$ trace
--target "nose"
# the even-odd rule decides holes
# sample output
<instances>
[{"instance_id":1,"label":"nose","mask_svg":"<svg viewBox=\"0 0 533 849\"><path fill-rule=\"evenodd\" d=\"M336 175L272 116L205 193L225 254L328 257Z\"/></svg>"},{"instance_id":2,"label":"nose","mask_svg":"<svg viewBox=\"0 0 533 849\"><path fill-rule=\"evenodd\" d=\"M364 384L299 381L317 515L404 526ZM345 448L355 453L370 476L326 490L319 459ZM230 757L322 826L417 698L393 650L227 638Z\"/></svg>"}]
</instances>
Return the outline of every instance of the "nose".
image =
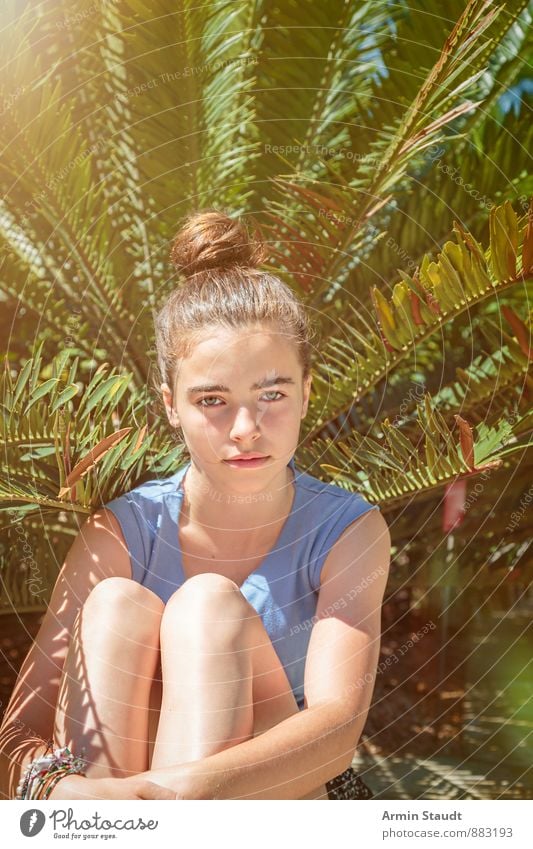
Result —
<instances>
[{"instance_id":1,"label":"nose","mask_svg":"<svg viewBox=\"0 0 533 849\"><path fill-rule=\"evenodd\" d=\"M230 435L232 439L246 440L247 439L257 439L260 435L258 424L262 416L262 412L252 405L251 407L241 406L237 412L231 430Z\"/></svg>"}]
</instances>

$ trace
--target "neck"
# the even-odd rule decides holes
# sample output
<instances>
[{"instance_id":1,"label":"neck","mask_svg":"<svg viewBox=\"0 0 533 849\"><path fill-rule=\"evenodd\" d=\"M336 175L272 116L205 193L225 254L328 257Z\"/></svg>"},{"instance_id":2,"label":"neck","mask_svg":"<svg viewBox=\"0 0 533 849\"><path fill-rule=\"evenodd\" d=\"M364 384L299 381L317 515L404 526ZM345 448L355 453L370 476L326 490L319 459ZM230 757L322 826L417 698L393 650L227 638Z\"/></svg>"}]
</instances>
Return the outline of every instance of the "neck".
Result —
<instances>
[{"instance_id":1,"label":"neck","mask_svg":"<svg viewBox=\"0 0 533 849\"><path fill-rule=\"evenodd\" d=\"M256 538L267 537L272 534L272 526L285 520L290 512L295 494L293 469L287 466L261 489L252 494L233 490L225 483L211 480L193 461L181 483L184 493L182 508L189 521L202 528L210 535L224 536L224 532L246 532L247 538Z\"/></svg>"}]
</instances>

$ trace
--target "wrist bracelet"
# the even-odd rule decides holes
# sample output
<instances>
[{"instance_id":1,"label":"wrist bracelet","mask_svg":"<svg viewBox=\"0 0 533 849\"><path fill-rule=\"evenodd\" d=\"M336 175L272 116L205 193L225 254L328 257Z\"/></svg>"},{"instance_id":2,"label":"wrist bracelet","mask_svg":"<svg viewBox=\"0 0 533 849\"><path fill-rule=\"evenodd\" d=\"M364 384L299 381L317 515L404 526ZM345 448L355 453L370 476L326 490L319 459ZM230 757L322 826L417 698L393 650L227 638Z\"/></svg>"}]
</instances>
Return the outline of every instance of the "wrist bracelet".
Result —
<instances>
[{"instance_id":1,"label":"wrist bracelet","mask_svg":"<svg viewBox=\"0 0 533 849\"><path fill-rule=\"evenodd\" d=\"M53 773L45 778L45 782L37 798L44 800L48 799L56 785L66 776L73 773L73 769L69 769L65 770L60 770Z\"/></svg>"},{"instance_id":2,"label":"wrist bracelet","mask_svg":"<svg viewBox=\"0 0 533 849\"><path fill-rule=\"evenodd\" d=\"M74 756L68 747L59 748L50 754L46 754L53 744L50 740L44 755L33 760L25 769L17 788L16 799L47 799L56 783L62 778L69 774L77 774L86 775L83 771L87 767L87 762L84 758L85 751L83 747L81 757Z\"/></svg>"}]
</instances>

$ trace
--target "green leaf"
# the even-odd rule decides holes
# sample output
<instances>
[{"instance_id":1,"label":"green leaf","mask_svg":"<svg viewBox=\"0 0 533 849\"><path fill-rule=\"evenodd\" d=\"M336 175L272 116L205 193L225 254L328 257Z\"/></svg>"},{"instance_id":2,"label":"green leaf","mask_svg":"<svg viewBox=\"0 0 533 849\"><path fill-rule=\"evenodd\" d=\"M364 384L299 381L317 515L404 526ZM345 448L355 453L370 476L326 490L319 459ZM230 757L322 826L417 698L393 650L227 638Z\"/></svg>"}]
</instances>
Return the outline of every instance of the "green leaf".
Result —
<instances>
[{"instance_id":1,"label":"green leaf","mask_svg":"<svg viewBox=\"0 0 533 849\"><path fill-rule=\"evenodd\" d=\"M30 399L24 410L24 415L26 415L34 405L52 391L58 383L58 378L50 378L42 383L38 388L34 390Z\"/></svg>"},{"instance_id":2,"label":"green leaf","mask_svg":"<svg viewBox=\"0 0 533 849\"><path fill-rule=\"evenodd\" d=\"M51 414L55 413L58 409L66 404L79 393L79 389L77 385L72 385L65 388L58 396L55 401L52 405L50 410Z\"/></svg>"}]
</instances>

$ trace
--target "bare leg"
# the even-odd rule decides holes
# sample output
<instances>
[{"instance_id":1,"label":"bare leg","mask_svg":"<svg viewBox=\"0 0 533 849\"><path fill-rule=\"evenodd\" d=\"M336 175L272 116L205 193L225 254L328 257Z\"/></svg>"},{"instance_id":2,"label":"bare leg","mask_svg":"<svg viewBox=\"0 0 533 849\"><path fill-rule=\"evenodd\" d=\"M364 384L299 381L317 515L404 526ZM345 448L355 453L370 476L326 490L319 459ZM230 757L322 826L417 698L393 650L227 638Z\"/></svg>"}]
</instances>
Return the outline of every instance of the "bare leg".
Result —
<instances>
[{"instance_id":1,"label":"bare leg","mask_svg":"<svg viewBox=\"0 0 533 849\"><path fill-rule=\"evenodd\" d=\"M203 573L187 580L167 602L161 625L161 662L163 686L160 716L150 768L157 769L203 758L256 736L299 710L285 672L259 617L233 581L214 573ZM327 798L325 787L321 787L302 798Z\"/></svg>"},{"instance_id":2,"label":"bare leg","mask_svg":"<svg viewBox=\"0 0 533 849\"><path fill-rule=\"evenodd\" d=\"M212 573L204 573L188 580L167 602L162 620L160 636L163 691L158 730L151 767L158 768L200 759L248 739L253 735L253 674L251 652L242 649L242 633L246 626L239 591L235 584L222 576Z\"/></svg>"},{"instance_id":3,"label":"bare leg","mask_svg":"<svg viewBox=\"0 0 533 849\"><path fill-rule=\"evenodd\" d=\"M89 777L122 776L207 756L263 732L298 710L288 679L259 617L233 582L210 572L187 580L165 606L155 594L133 581L117 577L104 580L95 587L78 615L60 686L54 735L57 745L69 745L77 754L85 745ZM177 669L170 663L165 664L165 690L167 701L163 711L159 642L159 629L170 649L165 655L176 660ZM175 743L183 750L158 763L154 752L158 740L164 756ZM302 798L327 798L324 786ZM202 712L202 693L208 709ZM194 640L199 631L204 642ZM225 593L223 606L218 594ZM171 700L173 691L177 702L173 705Z\"/></svg>"},{"instance_id":4,"label":"bare leg","mask_svg":"<svg viewBox=\"0 0 533 849\"><path fill-rule=\"evenodd\" d=\"M148 769L148 705L150 690L159 657L159 630L164 604L154 593L131 580L119 576L102 580L92 591L78 614L68 654L66 658L59 690L53 739L60 746L68 745L77 755L85 746L88 762L87 775L94 778L107 777L125 777Z\"/></svg>"}]
</instances>

